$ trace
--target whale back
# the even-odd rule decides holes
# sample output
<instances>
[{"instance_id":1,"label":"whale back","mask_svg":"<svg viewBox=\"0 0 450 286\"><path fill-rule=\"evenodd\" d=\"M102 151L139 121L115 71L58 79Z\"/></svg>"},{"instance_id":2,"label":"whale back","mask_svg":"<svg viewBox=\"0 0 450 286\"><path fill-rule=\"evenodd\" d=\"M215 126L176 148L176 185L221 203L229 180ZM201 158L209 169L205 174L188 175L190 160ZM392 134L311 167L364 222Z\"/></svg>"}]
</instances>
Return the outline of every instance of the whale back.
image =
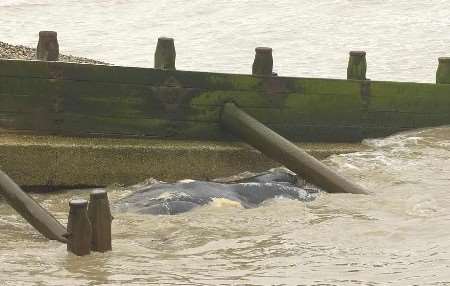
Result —
<instances>
[{"instance_id":1,"label":"whale back","mask_svg":"<svg viewBox=\"0 0 450 286\"><path fill-rule=\"evenodd\" d=\"M239 203L243 208L251 208L256 207L266 200L280 197L297 200L306 201L310 201L314 199L317 192L304 189L299 186L297 176L284 169L276 169L256 174L248 175L225 183L190 180L184 180L173 183L158 182L142 187L133 193L115 203L114 209L121 212L132 212L146 214L179 214L200 206L209 204L216 199L223 199Z\"/></svg>"}]
</instances>

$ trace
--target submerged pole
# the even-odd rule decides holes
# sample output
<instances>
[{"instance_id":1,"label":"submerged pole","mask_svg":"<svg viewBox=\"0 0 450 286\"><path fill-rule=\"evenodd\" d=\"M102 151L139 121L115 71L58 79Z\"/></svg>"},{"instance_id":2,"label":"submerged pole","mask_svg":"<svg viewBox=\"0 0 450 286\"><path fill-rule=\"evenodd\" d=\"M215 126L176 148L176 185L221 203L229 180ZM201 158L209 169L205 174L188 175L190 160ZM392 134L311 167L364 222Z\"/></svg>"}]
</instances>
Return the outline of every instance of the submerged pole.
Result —
<instances>
[{"instance_id":1,"label":"submerged pole","mask_svg":"<svg viewBox=\"0 0 450 286\"><path fill-rule=\"evenodd\" d=\"M364 51L351 51L349 55L349 59L347 71L347 79L360 80L366 80L366 73L367 67L366 56L366 52Z\"/></svg>"},{"instance_id":2,"label":"submerged pole","mask_svg":"<svg viewBox=\"0 0 450 286\"><path fill-rule=\"evenodd\" d=\"M233 103L226 103L222 111L221 118L221 124L227 129L240 136L243 140L269 157L281 163L291 170L295 172L328 192L335 193L343 193L368 194L363 188L347 180L343 177L339 175L327 166L307 153L297 146L264 125L240 109Z\"/></svg>"},{"instance_id":3,"label":"submerged pole","mask_svg":"<svg viewBox=\"0 0 450 286\"><path fill-rule=\"evenodd\" d=\"M4 172L0 171L0 193L8 203L11 206L26 220L37 230L48 239L63 242L67 241L64 236L67 232L65 227L62 225L46 210L31 197L22 190L12 179L7 176Z\"/></svg>"},{"instance_id":4,"label":"submerged pole","mask_svg":"<svg viewBox=\"0 0 450 286\"><path fill-rule=\"evenodd\" d=\"M67 227L68 235L67 250L71 252L76 255L81 256L85 255L90 254L92 233L91 224L88 217L87 210L87 206L88 202L83 199L72 199L69 203L70 208Z\"/></svg>"},{"instance_id":5,"label":"submerged pole","mask_svg":"<svg viewBox=\"0 0 450 286\"><path fill-rule=\"evenodd\" d=\"M91 250L100 252L104 252L112 250L111 235L111 229L112 217L109 204L107 193L105 190L95 190L90 193L90 199L88 209L88 215L91 223L92 229L92 237Z\"/></svg>"},{"instance_id":6,"label":"submerged pole","mask_svg":"<svg viewBox=\"0 0 450 286\"><path fill-rule=\"evenodd\" d=\"M438 68L436 74L436 83L439 84L450 84L450 57L441 57L438 59L439 63Z\"/></svg>"},{"instance_id":7,"label":"submerged pole","mask_svg":"<svg viewBox=\"0 0 450 286\"><path fill-rule=\"evenodd\" d=\"M273 62L272 49L268 47L257 47L255 50L255 58L252 67L252 74L255 75L261 75L270 76L272 75L273 67Z\"/></svg>"},{"instance_id":8,"label":"submerged pole","mask_svg":"<svg viewBox=\"0 0 450 286\"><path fill-rule=\"evenodd\" d=\"M38 60L47 61L57 61L59 58L59 46L57 38L57 32L51 31L40 31L39 34L39 41L37 47L37 51L36 55Z\"/></svg>"},{"instance_id":9,"label":"submerged pole","mask_svg":"<svg viewBox=\"0 0 450 286\"><path fill-rule=\"evenodd\" d=\"M156 69L171 70L175 70L176 51L174 44L174 39L165 37L158 38L157 46L155 51L154 60L154 68Z\"/></svg>"}]
</instances>

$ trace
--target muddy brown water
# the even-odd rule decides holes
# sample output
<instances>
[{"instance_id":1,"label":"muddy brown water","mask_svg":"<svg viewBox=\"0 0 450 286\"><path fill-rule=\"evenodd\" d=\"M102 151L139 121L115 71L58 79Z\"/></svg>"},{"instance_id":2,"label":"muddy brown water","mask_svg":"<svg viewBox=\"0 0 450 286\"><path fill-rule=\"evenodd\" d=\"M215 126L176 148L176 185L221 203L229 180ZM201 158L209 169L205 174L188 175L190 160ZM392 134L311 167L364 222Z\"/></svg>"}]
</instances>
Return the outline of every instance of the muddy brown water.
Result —
<instances>
[{"instance_id":1,"label":"muddy brown water","mask_svg":"<svg viewBox=\"0 0 450 286\"><path fill-rule=\"evenodd\" d=\"M325 162L340 172L371 190L372 195L323 194L315 201L306 203L284 199L273 200L256 209L243 209L235 204L217 203L178 216L158 216L127 214L116 214L113 223L113 251L80 258L67 253L65 245L45 240L4 203L0 203L0 280L5 285L119 285L177 284L208 285L214 284L281 285L303 284L309 285L449 285L450 273L450 128L440 128L413 132L364 142L371 147L368 151L330 157ZM34 196L65 224L67 219L68 201L72 196L87 197L87 190ZM133 190L110 186L111 201L117 200Z\"/></svg>"},{"instance_id":2,"label":"muddy brown water","mask_svg":"<svg viewBox=\"0 0 450 286\"><path fill-rule=\"evenodd\" d=\"M371 148L367 151L331 157L325 162L341 173L371 190L371 196L323 194L315 201L308 203L286 200L271 201L256 209L242 209L232 204L214 204L179 216L149 216L117 213L113 225L113 252L79 258L66 253L65 245L43 239L8 206L0 201L0 285L231 285L450 285L450 127L413 132L365 142ZM274 49L274 69L281 75L345 78L349 50L367 50L368 74L370 79L434 82L438 57L450 55L450 6L447 0L316 0L242 1L234 0L150 1L128 0L1 0L0 5L0 41L36 46L38 30L58 30L61 52L97 59L116 64L143 66L152 66L157 36L174 36L177 50L177 68L187 70L250 73L255 46L269 46ZM68 200L74 193L36 195L38 200L65 224L67 219ZM111 187L110 200L114 201L131 191ZM79 191L76 196L88 197L86 191Z\"/></svg>"}]
</instances>

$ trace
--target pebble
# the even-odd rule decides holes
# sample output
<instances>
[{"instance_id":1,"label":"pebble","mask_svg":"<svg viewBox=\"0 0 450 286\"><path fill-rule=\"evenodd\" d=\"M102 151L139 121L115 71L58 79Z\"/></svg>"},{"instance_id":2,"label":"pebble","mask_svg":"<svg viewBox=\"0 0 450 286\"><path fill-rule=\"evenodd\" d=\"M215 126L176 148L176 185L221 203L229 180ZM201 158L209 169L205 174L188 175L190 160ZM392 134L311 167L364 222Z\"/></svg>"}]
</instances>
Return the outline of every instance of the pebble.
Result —
<instances>
[{"instance_id":1,"label":"pebble","mask_svg":"<svg viewBox=\"0 0 450 286\"><path fill-rule=\"evenodd\" d=\"M13 45L6 43L0 41L0 59L11 59L32 60L36 60L36 49L34 48L27 47L20 45ZM59 54L59 61L68 62L78 63L101 64L105 64L107 63L86 58Z\"/></svg>"}]
</instances>

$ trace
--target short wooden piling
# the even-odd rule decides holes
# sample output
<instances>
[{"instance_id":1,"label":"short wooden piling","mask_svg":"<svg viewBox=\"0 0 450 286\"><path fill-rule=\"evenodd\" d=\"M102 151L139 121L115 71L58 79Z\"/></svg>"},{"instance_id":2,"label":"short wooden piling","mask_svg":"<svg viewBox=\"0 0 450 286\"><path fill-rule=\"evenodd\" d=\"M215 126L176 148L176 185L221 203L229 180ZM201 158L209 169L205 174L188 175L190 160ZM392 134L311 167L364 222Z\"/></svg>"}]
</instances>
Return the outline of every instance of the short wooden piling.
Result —
<instances>
[{"instance_id":1,"label":"short wooden piling","mask_svg":"<svg viewBox=\"0 0 450 286\"><path fill-rule=\"evenodd\" d=\"M154 68L156 69L171 70L175 70L176 51L174 44L174 39L165 37L158 38L157 46L155 51L154 60Z\"/></svg>"},{"instance_id":2,"label":"short wooden piling","mask_svg":"<svg viewBox=\"0 0 450 286\"><path fill-rule=\"evenodd\" d=\"M67 235L68 241L67 246L67 250L75 254L76 255L81 256L90 254L91 245L92 237L92 230L87 211L87 206L88 202L83 199L72 199L69 203L70 209L67 228L68 233Z\"/></svg>"},{"instance_id":3,"label":"short wooden piling","mask_svg":"<svg viewBox=\"0 0 450 286\"><path fill-rule=\"evenodd\" d=\"M37 47L37 53L36 55L38 60L47 61L57 61L59 58L59 46L57 38L57 32L51 31L40 31L39 34L39 41Z\"/></svg>"},{"instance_id":4,"label":"short wooden piling","mask_svg":"<svg viewBox=\"0 0 450 286\"><path fill-rule=\"evenodd\" d=\"M272 74L273 66L273 62L272 49L267 47L257 47L255 50L255 58L252 67L252 74L255 75L262 75L271 76Z\"/></svg>"},{"instance_id":5,"label":"short wooden piling","mask_svg":"<svg viewBox=\"0 0 450 286\"><path fill-rule=\"evenodd\" d=\"M438 59L439 65L438 63L438 68L436 74L436 83L439 84L450 84L450 57L441 57Z\"/></svg>"},{"instance_id":6,"label":"short wooden piling","mask_svg":"<svg viewBox=\"0 0 450 286\"><path fill-rule=\"evenodd\" d=\"M366 52L364 51L351 51L350 53L347 71L347 79L360 80L366 80L366 73L367 67L366 56Z\"/></svg>"},{"instance_id":7,"label":"short wooden piling","mask_svg":"<svg viewBox=\"0 0 450 286\"><path fill-rule=\"evenodd\" d=\"M104 252L112 250L111 235L111 227L112 219L107 192L103 190L95 190L91 192L88 210L88 213L92 228L92 237L91 250L100 252Z\"/></svg>"}]
</instances>

